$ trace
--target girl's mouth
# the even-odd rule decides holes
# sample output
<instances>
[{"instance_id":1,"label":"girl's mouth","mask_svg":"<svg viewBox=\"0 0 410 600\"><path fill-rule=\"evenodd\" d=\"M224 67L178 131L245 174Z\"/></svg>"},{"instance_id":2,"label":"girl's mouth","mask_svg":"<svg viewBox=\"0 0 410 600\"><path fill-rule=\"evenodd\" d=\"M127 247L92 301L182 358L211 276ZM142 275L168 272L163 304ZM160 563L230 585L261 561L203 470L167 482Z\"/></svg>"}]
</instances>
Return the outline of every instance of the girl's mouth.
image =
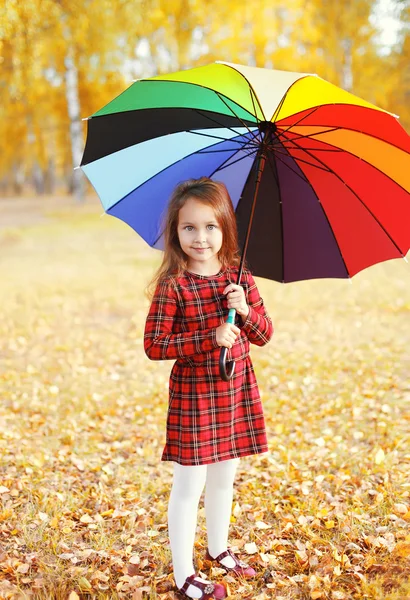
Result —
<instances>
[{"instance_id":1,"label":"girl's mouth","mask_svg":"<svg viewBox=\"0 0 410 600\"><path fill-rule=\"evenodd\" d=\"M205 251L210 248L196 248L194 247L193 249L198 252L201 253L205 252Z\"/></svg>"}]
</instances>

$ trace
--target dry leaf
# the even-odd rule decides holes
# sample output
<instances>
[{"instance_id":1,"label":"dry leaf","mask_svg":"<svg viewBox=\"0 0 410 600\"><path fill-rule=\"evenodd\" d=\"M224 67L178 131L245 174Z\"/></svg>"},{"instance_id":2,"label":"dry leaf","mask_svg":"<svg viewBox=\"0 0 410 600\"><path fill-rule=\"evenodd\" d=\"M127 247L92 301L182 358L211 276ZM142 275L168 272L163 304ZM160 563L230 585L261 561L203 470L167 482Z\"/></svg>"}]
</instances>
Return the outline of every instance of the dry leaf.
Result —
<instances>
[{"instance_id":1,"label":"dry leaf","mask_svg":"<svg viewBox=\"0 0 410 600\"><path fill-rule=\"evenodd\" d=\"M248 543L244 545L244 550L245 548L246 553L250 555L258 552L258 549L255 542L251 542L253 543Z\"/></svg>"},{"instance_id":2,"label":"dry leaf","mask_svg":"<svg viewBox=\"0 0 410 600\"><path fill-rule=\"evenodd\" d=\"M80 521L82 523L88 524L89 523L93 523L94 521L92 517L88 514L85 514L81 516Z\"/></svg>"},{"instance_id":3,"label":"dry leaf","mask_svg":"<svg viewBox=\"0 0 410 600\"><path fill-rule=\"evenodd\" d=\"M374 459L376 465L377 465L381 464L384 460L385 458L385 454L382 448L378 448L380 449L376 452Z\"/></svg>"}]
</instances>

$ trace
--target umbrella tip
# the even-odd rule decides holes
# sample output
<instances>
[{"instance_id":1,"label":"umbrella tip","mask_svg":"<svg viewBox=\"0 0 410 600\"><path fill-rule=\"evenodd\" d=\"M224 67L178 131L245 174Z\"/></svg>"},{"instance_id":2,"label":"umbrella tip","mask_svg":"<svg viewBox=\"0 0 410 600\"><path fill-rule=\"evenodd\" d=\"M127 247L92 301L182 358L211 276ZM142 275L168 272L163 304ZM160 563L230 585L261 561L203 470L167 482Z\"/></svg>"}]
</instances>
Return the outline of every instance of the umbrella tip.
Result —
<instances>
[{"instance_id":1,"label":"umbrella tip","mask_svg":"<svg viewBox=\"0 0 410 600\"><path fill-rule=\"evenodd\" d=\"M86 118L82 118L82 121L86 121L92 118L90 117L84 117Z\"/></svg>"},{"instance_id":2,"label":"umbrella tip","mask_svg":"<svg viewBox=\"0 0 410 600\"><path fill-rule=\"evenodd\" d=\"M408 263L408 260L406 256L403 256L404 261L407 263Z\"/></svg>"},{"instance_id":3,"label":"umbrella tip","mask_svg":"<svg viewBox=\"0 0 410 600\"><path fill-rule=\"evenodd\" d=\"M81 165L74 167L74 170L76 170L82 167L81 166Z\"/></svg>"}]
</instances>

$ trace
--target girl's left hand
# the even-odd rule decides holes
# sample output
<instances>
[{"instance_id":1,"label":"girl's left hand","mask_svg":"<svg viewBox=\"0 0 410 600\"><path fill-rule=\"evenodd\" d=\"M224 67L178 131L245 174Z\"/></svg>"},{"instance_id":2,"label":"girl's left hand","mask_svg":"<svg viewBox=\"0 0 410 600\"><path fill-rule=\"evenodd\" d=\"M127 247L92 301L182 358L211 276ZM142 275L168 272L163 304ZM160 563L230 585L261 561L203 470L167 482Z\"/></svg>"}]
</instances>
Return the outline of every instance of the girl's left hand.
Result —
<instances>
[{"instance_id":1,"label":"girl's left hand","mask_svg":"<svg viewBox=\"0 0 410 600\"><path fill-rule=\"evenodd\" d=\"M249 307L246 301L244 289L239 285L231 283L222 291L227 297L228 308L234 308L238 314L244 318L248 317L249 311Z\"/></svg>"}]
</instances>

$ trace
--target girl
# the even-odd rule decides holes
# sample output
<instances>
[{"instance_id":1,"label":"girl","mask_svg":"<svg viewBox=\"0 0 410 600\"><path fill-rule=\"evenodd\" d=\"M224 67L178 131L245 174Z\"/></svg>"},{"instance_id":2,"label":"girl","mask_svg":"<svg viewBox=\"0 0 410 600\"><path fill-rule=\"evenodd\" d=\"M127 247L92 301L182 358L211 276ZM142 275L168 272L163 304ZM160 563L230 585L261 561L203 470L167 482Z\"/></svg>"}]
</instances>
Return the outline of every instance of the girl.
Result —
<instances>
[{"instance_id":1,"label":"girl","mask_svg":"<svg viewBox=\"0 0 410 600\"><path fill-rule=\"evenodd\" d=\"M273 327L250 271L243 269L241 285L236 285L239 261L236 221L233 206L225 185L204 177L182 183L175 189L168 206L164 232L165 250L162 263L150 286L154 291L145 326L144 347L147 356L153 360L177 359L170 373L166 441L161 460L174 462L173 480L168 509L168 526L175 583L185 598L226 598L226 587L198 577L193 567L193 551L199 500L205 484L205 508L208 544L206 558L226 570L247 577L256 576L255 570L238 559L227 546L235 473L240 457L268 451L262 406L249 352L250 342L263 347L273 335ZM219 375L219 356L222 345L228 348L227 361L234 359L236 363L234 375L227 383ZM225 323L229 308L236 308L236 324Z\"/></svg>"}]
</instances>

